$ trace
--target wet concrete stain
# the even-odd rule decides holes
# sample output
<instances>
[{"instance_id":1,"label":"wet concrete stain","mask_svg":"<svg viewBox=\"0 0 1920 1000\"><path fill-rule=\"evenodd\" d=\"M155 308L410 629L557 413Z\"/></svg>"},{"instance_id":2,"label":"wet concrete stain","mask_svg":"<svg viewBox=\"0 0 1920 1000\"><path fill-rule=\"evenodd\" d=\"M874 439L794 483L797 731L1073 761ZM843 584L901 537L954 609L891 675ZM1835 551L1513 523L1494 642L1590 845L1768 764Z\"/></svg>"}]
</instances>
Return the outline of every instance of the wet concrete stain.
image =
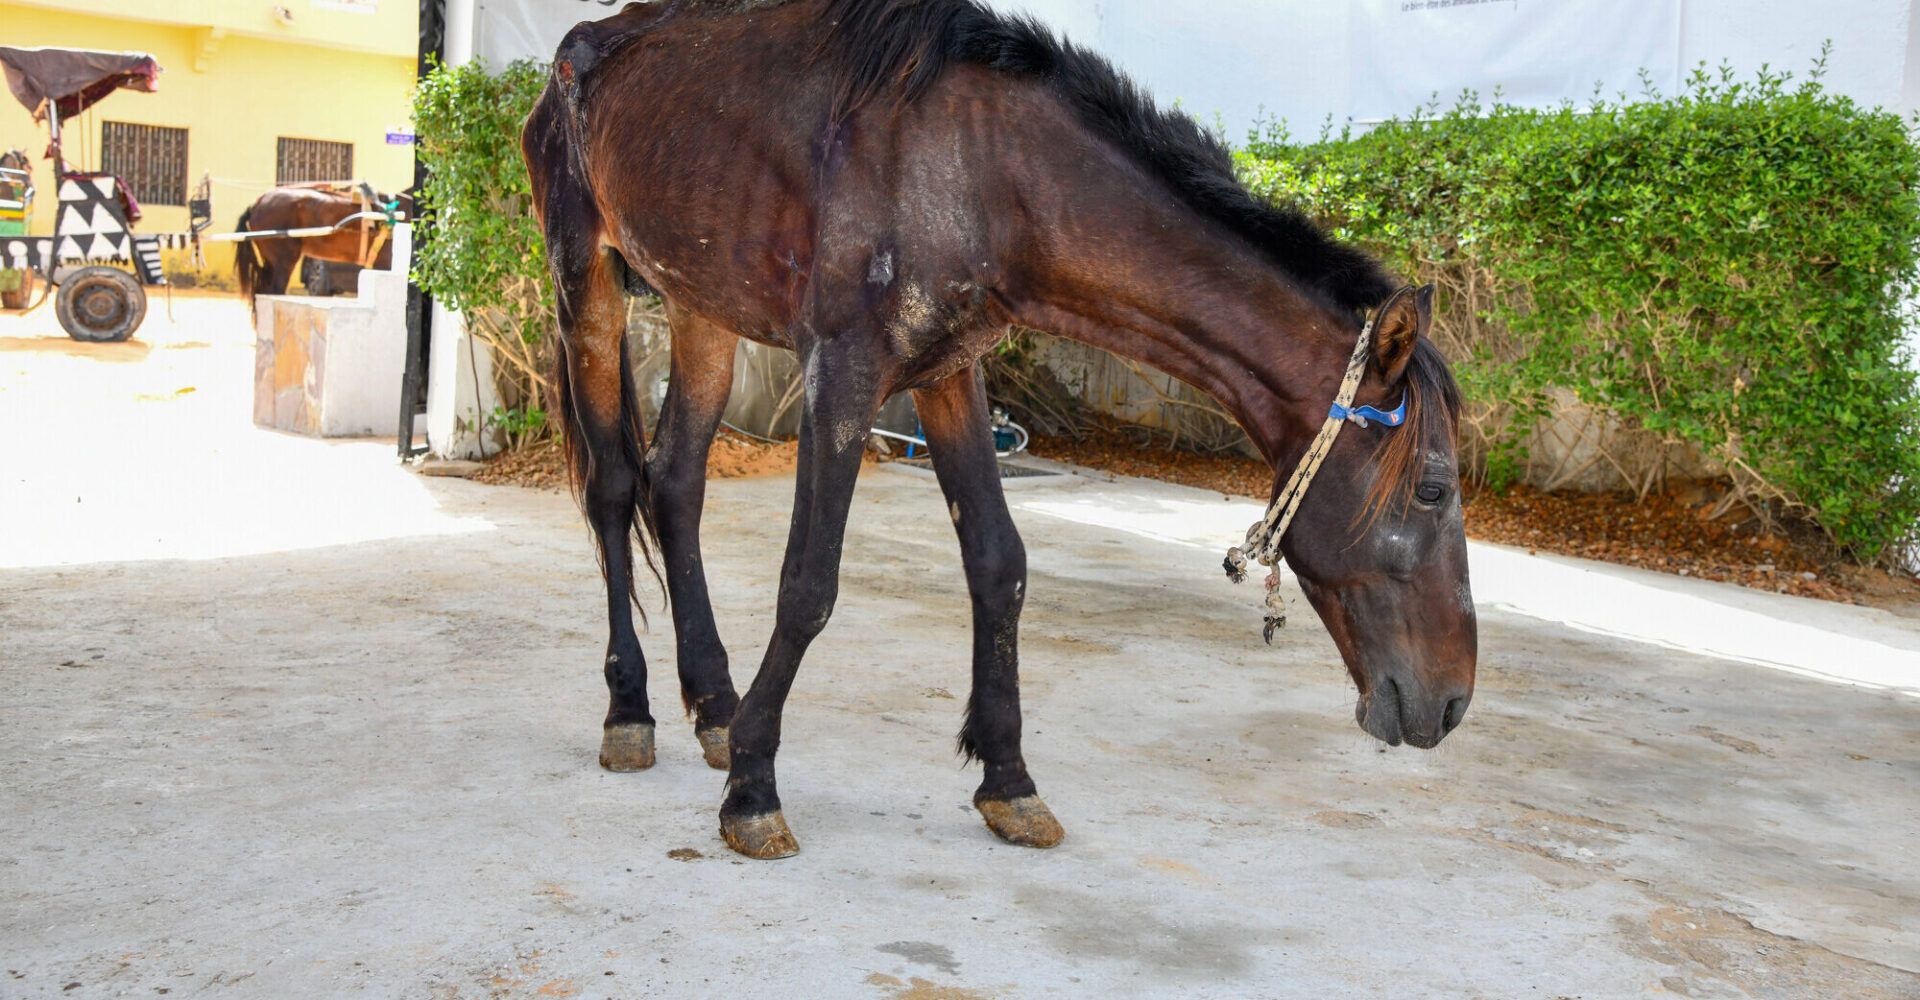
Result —
<instances>
[{"instance_id":1,"label":"wet concrete stain","mask_svg":"<svg viewBox=\"0 0 1920 1000\"><path fill-rule=\"evenodd\" d=\"M960 967L949 947L927 942L901 941L878 946L875 950L883 953L897 955L911 963L935 969L949 975L957 975Z\"/></svg>"},{"instance_id":2,"label":"wet concrete stain","mask_svg":"<svg viewBox=\"0 0 1920 1000\"><path fill-rule=\"evenodd\" d=\"M1110 892L1101 894L1055 891L1022 893L1015 898L1017 907L1032 914L1045 930L1047 943L1063 954L1082 959L1097 957L1133 962L1157 972L1204 973L1230 977L1241 975L1252 967L1252 950L1261 944L1255 931L1244 924L1221 921L1168 922L1155 917L1151 899L1128 900Z\"/></svg>"}]
</instances>

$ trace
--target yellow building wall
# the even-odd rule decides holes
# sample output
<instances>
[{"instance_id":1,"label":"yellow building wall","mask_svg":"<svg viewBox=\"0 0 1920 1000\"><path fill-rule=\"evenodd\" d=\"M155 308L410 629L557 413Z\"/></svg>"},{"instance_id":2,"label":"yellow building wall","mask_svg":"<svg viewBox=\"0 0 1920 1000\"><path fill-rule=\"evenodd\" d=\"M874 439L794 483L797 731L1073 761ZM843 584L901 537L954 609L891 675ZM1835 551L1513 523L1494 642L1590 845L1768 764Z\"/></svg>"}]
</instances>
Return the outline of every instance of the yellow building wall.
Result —
<instances>
[{"instance_id":1,"label":"yellow building wall","mask_svg":"<svg viewBox=\"0 0 1920 1000\"><path fill-rule=\"evenodd\" d=\"M273 42L287 42L413 58L417 50L417 3L413 0L15 0L15 5L60 10L92 17L142 21L251 36ZM276 9L286 12L286 17L277 16Z\"/></svg>"},{"instance_id":2,"label":"yellow building wall","mask_svg":"<svg viewBox=\"0 0 1920 1000\"><path fill-rule=\"evenodd\" d=\"M412 182L412 147L385 144L388 130L410 130L410 101L415 79L414 4L384 0L381 10L405 10L404 55L387 55L230 33L213 43L206 28L0 2L0 43L16 46L56 46L150 52L163 69L156 94L118 90L64 128L62 148L70 165L91 170L99 165L101 122L117 121L188 129L189 188L205 173L211 174L214 224L208 232L231 232L240 213L275 182L279 136L352 143L355 173L382 191L400 191ZM0 89L0 146L26 148L33 159L38 195L29 233L50 234L56 201L50 164L42 158L48 131ZM168 253L169 275L215 285L231 270L232 244L206 244L207 274L181 274L186 251ZM143 204L144 218L135 228L139 232L185 231L188 227L187 207ZM119 0L66 6L129 9L239 6L204 0ZM369 15L339 13L359 25L375 22ZM305 2L297 4L296 23L308 13ZM247 9L271 9L256 2Z\"/></svg>"}]
</instances>

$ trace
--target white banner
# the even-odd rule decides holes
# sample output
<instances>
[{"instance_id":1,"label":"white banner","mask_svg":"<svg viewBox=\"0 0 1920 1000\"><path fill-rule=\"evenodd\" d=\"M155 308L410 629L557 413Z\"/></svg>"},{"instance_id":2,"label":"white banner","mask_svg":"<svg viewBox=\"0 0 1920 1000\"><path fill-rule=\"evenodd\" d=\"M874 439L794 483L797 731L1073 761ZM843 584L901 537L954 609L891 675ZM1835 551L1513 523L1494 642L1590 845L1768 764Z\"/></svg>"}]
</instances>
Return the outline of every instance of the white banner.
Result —
<instances>
[{"instance_id":1,"label":"white banner","mask_svg":"<svg viewBox=\"0 0 1920 1000\"><path fill-rule=\"evenodd\" d=\"M474 53L495 70L517 59L530 57L543 62L550 62L561 39L577 22L607 18L619 12L627 0L477 0Z\"/></svg>"},{"instance_id":2,"label":"white banner","mask_svg":"<svg viewBox=\"0 0 1920 1000\"><path fill-rule=\"evenodd\" d=\"M1602 95L1613 101L1621 91L1636 97L1641 93L1640 71L1645 70L1662 94L1675 94L1679 85L1680 0L1350 0L1352 116L1361 123L1406 116L1435 98L1448 108L1466 87L1478 91L1482 105L1492 104L1497 87L1504 102L1535 107L1550 106L1570 97L1580 104L1600 85Z\"/></svg>"}]
</instances>

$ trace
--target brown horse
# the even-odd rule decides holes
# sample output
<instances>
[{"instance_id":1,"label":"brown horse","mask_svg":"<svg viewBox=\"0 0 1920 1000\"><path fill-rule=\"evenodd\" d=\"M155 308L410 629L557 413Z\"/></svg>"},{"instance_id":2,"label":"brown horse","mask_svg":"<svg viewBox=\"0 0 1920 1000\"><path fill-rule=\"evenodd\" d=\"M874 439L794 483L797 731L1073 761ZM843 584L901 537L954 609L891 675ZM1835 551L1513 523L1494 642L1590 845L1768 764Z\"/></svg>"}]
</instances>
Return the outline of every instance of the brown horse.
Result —
<instances>
[{"instance_id":1,"label":"brown horse","mask_svg":"<svg viewBox=\"0 0 1920 1000\"><path fill-rule=\"evenodd\" d=\"M975 802L993 832L1010 842L1046 847L1062 838L1021 757L1016 628L1026 588L1025 555L1001 491L978 360L1013 323L1051 331L1151 364L1205 390L1233 412L1294 494L1293 469L1319 470L1278 546L1337 644L1359 692L1358 722L1381 741L1432 747L1460 722L1472 692L1477 648L1454 456L1458 394L1427 333L1430 294L1397 289L1373 259L1324 235L1300 215L1254 201L1235 180L1228 151L1187 117L1162 111L1100 58L1061 42L1034 21L1003 19L969 0L672 0L578 26L561 42L550 81L522 136L559 301L561 411L583 509L597 536L609 594L608 710L600 763L611 770L643 770L655 761L644 658L631 621L632 535L656 543L674 618L682 694L711 765L730 769L720 831L733 850L761 859L795 853L774 782L782 709L802 656L833 610L845 526L868 426L890 392L913 391L958 536L972 600L974 682L958 747L985 765ZM803 364L805 393L795 500L772 637L746 697L737 699L710 607L699 541L705 454L727 398L737 337L791 349ZM650 287L666 298L672 325L672 379L653 445L646 448L626 352L624 292ZM1315 437L1336 398L1379 411L1404 406L1404 421L1365 420L1330 442Z\"/></svg>"},{"instance_id":2,"label":"brown horse","mask_svg":"<svg viewBox=\"0 0 1920 1000\"><path fill-rule=\"evenodd\" d=\"M361 255L378 244L371 266L377 269L391 268L392 244L379 221L366 220L320 237L267 237L246 241L235 249L235 274L241 293L251 305L256 294L284 294L302 256L323 260L366 265ZM364 209L357 194L335 190L333 185L319 183L278 187L265 193L240 215L235 227L236 232L285 230L332 226ZM398 210L410 219L414 211L411 191L397 195ZM396 200L395 196L376 194L375 212Z\"/></svg>"}]
</instances>

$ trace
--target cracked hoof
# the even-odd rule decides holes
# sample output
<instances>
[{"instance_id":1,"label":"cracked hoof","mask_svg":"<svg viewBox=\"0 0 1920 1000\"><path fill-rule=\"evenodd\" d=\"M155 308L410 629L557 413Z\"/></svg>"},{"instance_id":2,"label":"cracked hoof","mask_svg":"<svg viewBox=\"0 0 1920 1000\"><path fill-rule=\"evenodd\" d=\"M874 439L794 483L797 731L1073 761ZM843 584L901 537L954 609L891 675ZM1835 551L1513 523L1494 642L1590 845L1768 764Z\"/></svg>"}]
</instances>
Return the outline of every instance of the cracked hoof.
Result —
<instances>
[{"instance_id":1,"label":"cracked hoof","mask_svg":"<svg viewBox=\"0 0 1920 1000\"><path fill-rule=\"evenodd\" d=\"M976 807L993 833L1009 843L1038 848L1052 848L1064 839L1064 830L1039 796L1027 796L1009 801L987 800L976 802Z\"/></svg>"},{"instance_id":2,"label":"cracked hoof","mask_svg":"<svg viewBox=\"0 0 1920 1000\"><path fill-rule=\"evenodd\" d=\"M762 860L774 860L795 856L800 850L780 811L771 814L755 817L722 817L721 834L727 845L736 852L751 858Z\"/></svg>"},{"instance_id":3,"label":"cracked hoof","mask_svg":"<svg viewBox=\"0 0 1920 1000\"><path fill-rule=\"evenodd\" d=\"M604 769L614 772L629 772L642 771L653 767L656 761L654 746L654 724L625 724L607 727L604 732L599 761Z\"/></svg>"},{"instance_id":4,"label":"cracked hoof","mask_svg":"<svg viewBox=\"0 0 1920 1000\"><path fill-rule=\"evenodd\" d=\"M716 770L726 771L730 769L729 728L725 727L716 727L697 731L696 735L702 747L707 765Z\"/></svg>"}]
</instances>

